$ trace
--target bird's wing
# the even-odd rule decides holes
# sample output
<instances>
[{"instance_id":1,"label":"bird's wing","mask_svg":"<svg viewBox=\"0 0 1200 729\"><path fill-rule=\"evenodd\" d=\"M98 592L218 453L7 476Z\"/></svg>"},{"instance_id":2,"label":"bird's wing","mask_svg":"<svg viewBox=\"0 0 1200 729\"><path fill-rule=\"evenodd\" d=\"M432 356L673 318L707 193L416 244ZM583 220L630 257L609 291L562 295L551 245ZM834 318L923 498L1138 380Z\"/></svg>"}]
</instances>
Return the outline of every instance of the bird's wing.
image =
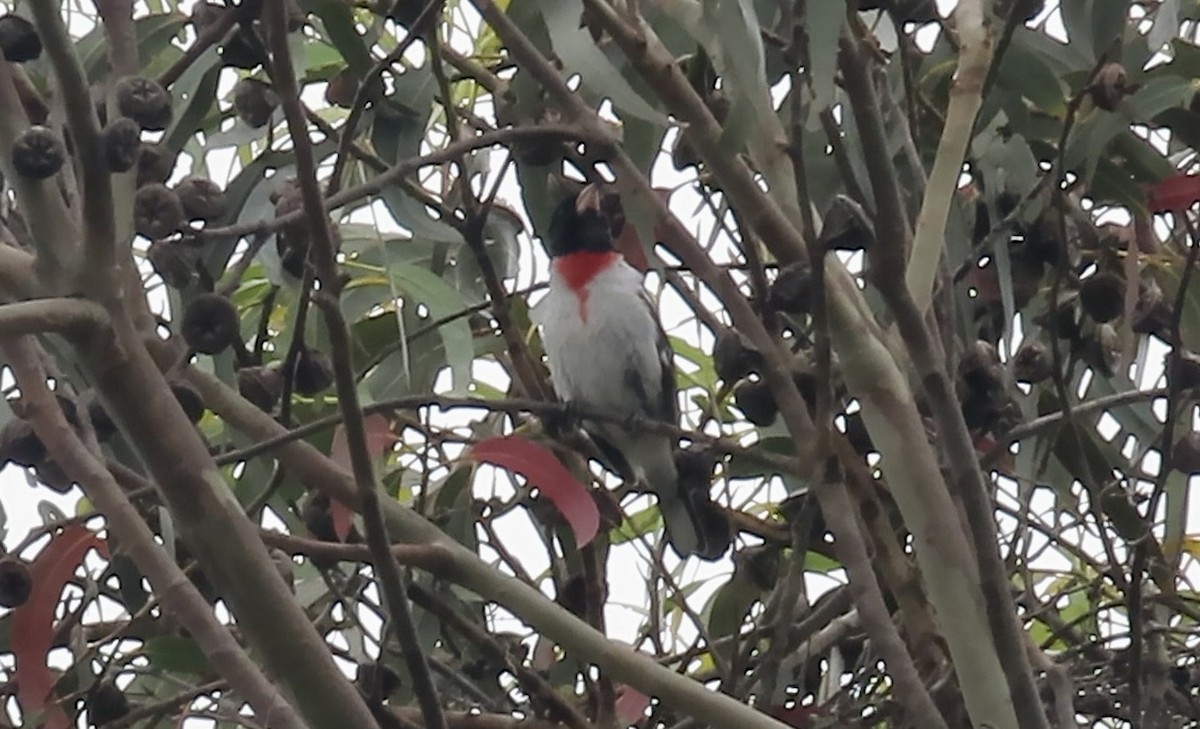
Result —
<instances>
[{"instance_id":1,"label":"bird's wing","mask_svg":"<svg viewBox=\"0 0 1200 729\"><path fill-rule=\"evenodd\" d=\"M648 309L657 333L656 344L658 369L655 396L648 398L648 414L656 420L677 424L679 417L677 401L677 388L673 352L654 305L648 294L644 290L640 292L640 297Z\"/></svg>"}]
</instances>

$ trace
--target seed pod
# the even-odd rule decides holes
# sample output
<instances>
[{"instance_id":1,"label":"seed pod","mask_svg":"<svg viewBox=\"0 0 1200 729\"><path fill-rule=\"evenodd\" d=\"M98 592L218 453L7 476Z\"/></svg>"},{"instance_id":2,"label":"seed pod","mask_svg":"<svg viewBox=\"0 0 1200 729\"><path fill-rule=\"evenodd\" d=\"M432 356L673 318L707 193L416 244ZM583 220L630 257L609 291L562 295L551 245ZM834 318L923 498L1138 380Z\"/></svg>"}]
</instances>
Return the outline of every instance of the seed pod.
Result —
<instances>
[{"instance_id":1,"label":"seed pod","mask_svg":"<svg viewBox=\"0 0 1200 729\"><path fill-rule=\"evenodd\" d=\"M306 396L315 396L326 390L333 384L334 376L332 363L326 354L318 350L306 347L300 353L297 359L294 377L294 388L297 393Z\"/></svg>"},{"instance_id":2,"label":"seed pod","mask_svg":"<svg viewBox=\"0 0 1200 729\"><path fill-rule=\"evenodd\" d=\"M0 464L11 462L23 467L34 467L42 463L47 455L45 447L35 433L31 425L26 420L19 418L13 418L0 429Z\"/></svg>"},{"instance_id":3,"label":"seed pod","mask_svg":"<svg viewBox=\"0 0 1200 729\"><path fill-rule=\"evenodd\" d=\"M1094 320L1100 323L1109 322L1119 317L1123 311L1125 285L1123 279L1114 273L1102 272L1083 280L1080 289L1080 303L1083 310Z\"/></svg>"},{"instance_id":4,"label":"seed pod","mask_svg":"<svg viewBox=\"0 0 1200 729\"><path fill-rule=\"evenodd\" d=\"M199 353L211 355L220 353L235 343L239 332L239 322L236 307L226 298L216 293L205 293L198 296L190 302L184 313L181 329L181 333L190 348Z\"/></svg>"},{"instance_id":5,"label":"seed pod","mask_svg":"<svg viewBox=\"0 0 1200 729\"><path fill-rule=\"evenodd\" d=\"M1154 279L1143 279L1140 286L1138 299L1131 322L1133 332L1140 334L1152 334L1165 340L1170 338L1169 331L1173 320L1172 311L1172 305L1168 303L1162 290Z\"/></svg>"},{"instance_id":6,"label":"seed pod","mask_svg":"<svg viewBox=\"0 0 1200 729\"><path fill-rule=\"evenodd\" d=\"M845 195L838 195L828 207L818 241L825 250L868 250L874 245L875 239L874 227L869 216L858 202Z\"/></svg>"},{"instance_id":7,"label":"seed pod","mask_svg":"<svg viewBox=\"0 0 1200 729\"><path fill-rule=\"evenodd\" d=\"M183 206L175 192L161 183L153 183L140 187L136 192L134 202L134 228L137 233L152 240L162 239L176 232L185 222Z\"/></svg>"},{"instance_id":8,"label":"seed pod","mask_svg":"<svg viewBox=\"0 0 1200 729\"><path fill-rule=\"evenodd\" d=\"M191 18L195 31L198 35L202 33L209 27L218 21L227 9L224 5L207 2L201 2L193 6Z\"/></svg>"},{"instance_id":9,"label":"seed pod","mask_svg":"<svg viewBox=\"0 0 1200 729\"><path fill-rule=\"evenodd\" d=\"M330 499L325 493L313 491L307 498L301 511L302 518L309 533L317 540L328 542L335 542L339 541L334 528L332 517L330 513Z\"/></svg>"},{"instance_id":10,"label":"seed pod","mask_svg":"<svg viewBox=\"0 0 1200 729\"><path fill-rule=\"evenodd\" d=\"M185 178L178 183L174 189L179 198L188 219L210 222L226 214L227 202L225 192L214 182L207 178L193 175Z\"/></svg>"},{"instance_id":11,"label":"seed pod","mask_svg":"<svg viewBox=\"0 0 1200 729\"><path fill-rule=\"evenodd\" d=\"M973 390L985 391L997 388L1003 388L1003 369L1000 363L995 347L986 341L979 340L966 350L959 364L958 373L963 385Z\"/></svg>"},{"instance_id":12,"label":"seed pod","mask_svg":"<svg viewBox=\"0 0 1200 729\"><path fill-rule=\"evenodd\" d=\"M195 277L195 257L190 250L180 244L162 240L152 242L147 252L147 258L155 272L159 274L167 285L174 289L179 290L187 288Z\"/></svg>"},{"instance_id":13,"label":"seed pod","mask_svg":"<svg viewBox=\"0 0 1200 729\"><path fill-rule=\"evenodd\" d=\"M1046 345L1038 341L1029 340L1024 342L1016 354L1013 363L1015 379L1019 381L1034 384L1044 381L1053 375L1053 363L1051 354Z\"/></svg>"},{"instance_id":14,"label":"seed pod","mask_svg":"<svg viewBox=\"0 0 1200 729\"><path fill-rule=\"evenodd\" d=\"M127 697L111 680L102 680L95 685L89 693L85 704L91 724L99 727L117 720L123 717L129 713L130 707Z\"/></svg>"},{"instance_id":15,"label":"seed pod","mask_svg":"<svg viewBox=\"0 0 1200 729\"><path fill-rule=\"evenodd\" d=\"M137 76L121 78L116 84L114 90L118 109L122 115L134 120L142 129L150 131L162 131L169 125L172 118L172 98L170 93L154 80Z\"/></svg>"},{"instance_id":16,"label":"seed pod","mask_svg":"<svg viewBox=\"0 0 1200 729\"><path fill-rule=\"evenodd\" d=\"M163 183L168 179L174 170L178 153L169 148L162 142L156 143L141 143L137 164L137 187L140 188L153 183Z\"/></svg>"},{"instance_id":17,"label":"seed pod","mask_svg":"<svg viewBox=\"0 0 1200 729\"><path fill-rule=\"evenodd\" d=\"M203 399L198 390L186 381L179 380L170 382L170 388L177 401L190 421L195 424L201 420L206 409Z\"/></svg>"},{"instance_id":18,"label":"seed pod","mask_svg":"<svg viewBox=\"0 0 1200 729\"><path fill-rule=\"evenodd\" d=\"M1200 386L1200 355L1187 351L1182 351L1177 364L1170 354L1167 354L1167 382L1169 387L1180 391L1193 389Z\"/></svg>"},{"instance_id":19,"label":"seed pod","mask_svg":"<svg viewBox=\"0 0 1200 729\"><path fill-rule=\"evenodd\" d=\"M1176 442L1171 454L1171 464L1173 468L1189 475L1195 475L1200 473L1200 432L1191 431Z\"/></svg>"},{"instance_id":20,"label":"seed pod","mask_svg":"<svg viewBox=\"0 0 1200 729\"><path fill-rule=\"evenodd\" d=\"M279 98L270 85L260 80L251 78L244 78L237 83L233 91L233 107L238 117L248 125L254 128L259 128L266 125L279 104Z\"/></svg>"},{"instance_id":21,"label":"seed pod","mask_svg":"<svg viewBox=\"0 0 1200 729\"><path fill-rule=\"evenodd\" d=\"M18 608L28 600L32 590L32 581L29 569L25 561L12 555L0 559L0 607L9 608Z\"/></svg>"},{"instance_id":22,"label":"seed pod","mask_svg":"<svg viewBox=\"0 0 1200 729\"><path fill-rule=\"evenodd\" d=\"M735 570L741 569L743 574L749 577L755 585L764 591L773 589L779 582L781 549L773 545L757 545L745 548L735 553L734 560Z\"/></svg>"},{"instance_id":23,"label":"seed pod","mask_svg":"<svg viewBox=\"0 0 1200 729\"><path fill-rule=\"evenodd\" d=\"M43 126L33 126L21 133L12 144L12 162L17 172L25 177L36 180L45 179L57 173L65 160L66 150L60 137L52 130Z\"/></svg>"},{"instance_id":24,"label":"seed pod","mask_svg":"<svg viewBox=\"0 0 1200 729\"><path fill-rule=\"evenodd\" d=\"M240 394L264 412L271 412L281 396L283 383L281 374L278 369L270 367L248 367L237 370L237 381Z\"/></svg>"},{"instance_id":25,"label":"seed pod","mask_svg":"<svg viewBox=\"0 0 1200 729\"><path fill-rule=\"evenodd\" d=\"M106 161L111 172L123 173L133 168L140 160L142 149L140 138L141 128L136 122L128 118L122 117L109 124L103 129L102 136Z\"/></svg>"},{"instance_id":26,"label":"seed pod","mask_svg":"<svg viewBox=\"0 0 1200 729\"><path fill-rule=\"evenodd\" d=\"M0 52L7 61L15 63L21 63L37 59L40 55L42 50L42 42L33 24L25 18L12 14L0 15Z\"/></svg>"},{"instance_id":27,"label":"seed pod","mask_svg":"<svg viewBox=\"0 0 1200 729\"><path fill-rule=\"evenodd\" d=\"M1109 323L1097 325L1091 333L1078 343L1076 350L1081 360L1090 367L1107 378L1112 376L1119 361L1120 355L1119 337L1114 326Z\"/></svg>"},{"instance_id":28,"label":"seed pod","mask_svg":"<svg viewBox=\"0 0 1200 729\"><path fill-rule=\"evenodd\" d=\"M1090 89L1093 100L1097 107L1110 112L1116 111L1125 97L1133 91L1128 81L1126 70L1119 62L1108 62L1098 71Z\"/></svg>"},{"instance_id":29,"label":"seed pod","mask_svg":"<svg viewBox=\"0 0 1200 729\"><path fill-rule=\"evenodd\" d=\"M811 311L813 282L811 272L807 265L797 262L782 268L776 278L769 287L767 298L768 305L778 311L795 314L805 314Z\"/></svg>"},{"instance_id":30,"label":"seed pod","mask_svg":"<svg viewBox=\"0 0 1200 729\"><path fill-rule=\"evenodd\" d=\"M761 353L752 347L743 335L732 329L724 329L717 334L713 355L714 366L718 375L724 382L731 384L760 369L764 363Z\"/></svg>"},{"instance_id":31,"label":"seed pod","mask_svg":"<svg viewBox=\"0 0 1200 729\"><path fill-rule=\"evenodd\" d=\"M302 278L304 271L304 265L308 250L310 232L302 220L284 226L279 229L276 236L276 249L280 257L283 270L297 279ZM274 201L276 217L281 217L302 209L303 204L301 192L294 179L288 181L277 193Z\"/></svg>"},{"instance_id":32,"label":"seed pod","mask_svg":"<svg viewBox=\"0 0 1200 729\"><path fill-rule=\"evenodd\" d=\"M358 665L354 682L359 691L373 703L377 704L387 698L402 686L401 677L391 667L381 663L362 663Z\"/></svg>"},{"instance_id":33,"label":"seed pod","mask_svg":"<svg viewBox=\"0 0 1200 729\"><path fill-rule=\"evenodd\" d=\"M743 413L748 421L756 425L765 427L773 423L778 415L778 407L768 385L765 381L746 381L739 384L735 391L735 404Z\"/></svg>"},{"instance_id":34,"label":"seed pod","mask_svg":"<svg viewBox=\"0 0 1200 729\"><path fill-rule=\"evenodd\" d=\"M266 55L265 48L258 36L252 29L241 25L236 32L225 41L220 50L222 61L228 66L248 70L253 70L264 62Z\"/></svg>"}]
</instances>

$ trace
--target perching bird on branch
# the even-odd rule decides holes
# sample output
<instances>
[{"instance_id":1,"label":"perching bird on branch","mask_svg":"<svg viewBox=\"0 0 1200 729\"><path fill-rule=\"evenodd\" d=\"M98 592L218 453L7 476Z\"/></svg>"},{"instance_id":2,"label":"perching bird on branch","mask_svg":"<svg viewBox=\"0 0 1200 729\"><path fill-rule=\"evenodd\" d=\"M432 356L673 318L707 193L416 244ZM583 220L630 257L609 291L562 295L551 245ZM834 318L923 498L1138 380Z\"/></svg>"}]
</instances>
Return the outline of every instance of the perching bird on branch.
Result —
<instances>
[{"instance_id":1,"label":"perching bird on branch","mask_svg":"<svg viewBox=\"0 0 1200 729\"><path fill-rule=\"evenodd\" d=\"M673 352L642 284L642 277L615 248L611 222L601 209L602 194L598 186L590 185L560 202L553 215L547 240L552 266L548 295L536 306L532 316L542 328L554 389L561 400L634 424L637 419L678 424ZM583 420L582 425L610 467L625 479L638 481L657 495L670 543L682 558L695 554L711 561L725 552L731 542L728 519L709 501L708 482L681 484L676 466L673 438L610 421Z\"/></svg>"}]
</instances>

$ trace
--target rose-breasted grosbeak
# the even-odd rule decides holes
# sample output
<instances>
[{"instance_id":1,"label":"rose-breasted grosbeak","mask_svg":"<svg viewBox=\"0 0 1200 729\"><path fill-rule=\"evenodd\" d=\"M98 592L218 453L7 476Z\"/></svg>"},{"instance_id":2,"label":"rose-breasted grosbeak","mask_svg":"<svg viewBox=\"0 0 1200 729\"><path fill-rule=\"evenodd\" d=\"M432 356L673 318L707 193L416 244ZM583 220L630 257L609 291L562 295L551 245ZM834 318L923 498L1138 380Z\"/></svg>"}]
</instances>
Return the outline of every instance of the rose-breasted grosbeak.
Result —
<instances>
[{"instance_id":1,"label":"rose-breasted grosbeak","mask_svg":"<svg viewBox=\"0 0 1200 729\"><path fill-rule=\"evenodd\" d=\"M678 424L673 352L642 284L642 277L615 248L610 221L601 208L602 194L595 185L560 202L553 215L547 240L552 266L548 295L533 309L533 319L541 326L554 388L560 399L631 423L636 418ZM620 422L583 419L582 425L610 467L625 479L640 481L657 495L670 543L682 558L693 554L716 560L730 545L729 524L709 500L707 481L681 489L671 437L632 429Z\"/></svg>"}]
</instances>

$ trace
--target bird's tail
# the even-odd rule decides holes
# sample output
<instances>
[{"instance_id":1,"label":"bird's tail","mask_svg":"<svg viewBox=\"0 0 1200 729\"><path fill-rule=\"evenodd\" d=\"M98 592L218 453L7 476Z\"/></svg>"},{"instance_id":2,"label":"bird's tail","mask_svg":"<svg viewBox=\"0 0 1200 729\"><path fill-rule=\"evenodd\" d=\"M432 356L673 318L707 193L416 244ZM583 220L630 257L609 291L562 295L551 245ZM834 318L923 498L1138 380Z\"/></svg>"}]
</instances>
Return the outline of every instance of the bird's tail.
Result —
<instances>
[{"instance_id":1,"label":"bird's tail","mask_svg":"<svg viewBox=\"0 0 1200 729\"><path fill-rule=\"evenodd\" d=\"M709 500L707 483L701 485L681 484L669 441L644 437L633 446L634 456L642 456L633 462L641 466L640 475L646 486L655 492L666 529L668 540L682 559L695 554L705 560L715 560L725 552L731 542L728 521L723 513Z\"/></svg>"}]
</instances>

